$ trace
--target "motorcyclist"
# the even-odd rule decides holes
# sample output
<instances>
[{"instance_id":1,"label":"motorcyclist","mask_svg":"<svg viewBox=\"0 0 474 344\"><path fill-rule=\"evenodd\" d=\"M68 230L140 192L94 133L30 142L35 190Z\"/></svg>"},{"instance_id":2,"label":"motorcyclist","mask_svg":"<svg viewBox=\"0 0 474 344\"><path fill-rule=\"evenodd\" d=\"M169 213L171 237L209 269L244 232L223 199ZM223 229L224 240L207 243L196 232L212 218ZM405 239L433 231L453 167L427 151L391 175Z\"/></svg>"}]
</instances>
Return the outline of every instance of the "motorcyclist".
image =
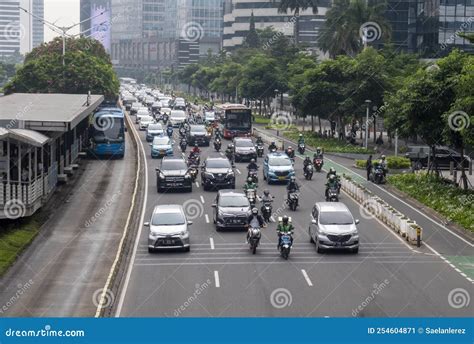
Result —
<instances>
[{"instance_id":1,"label":"motorcyclist","mask_svg":"<svg viewBox=\"0 0 474 344\"><path fill-rule=\"evenodd\" d=\"M337 180L337 173L336 171L332 166L327 174L327 179L329 179L331 175L334 175L336 178Z\"/></svg>"},{"instance_id":2,"label":"motorcyclist","mask_svg":"<svg viewBox=\"0 0 474 344\"><path fill-rule=\"evenodd\" d=\"M327 200L329 196L329 194L328 193L330 189L335 188L337 189L338 187L338 183L337 179L335 175L330 175L326 183L326 187L325 194Z\"/></svg>"},{"instance_id":3,"label":"motorcyclist","mask_svg":"<svg viewBox=\"0 0 474 344\"><path fill-rule=\"evenodd\" d=\"M171 123L168 123L168 125L166 131L168 136L171 137L173 133L173 127Z\"/></svg>"},{"instance_id":4,"label":"motorcyclist","mask_svg":"<svg viewBox=\"0 0 474 344\"><path fill-rule=\"evenodd\" d=\"M249 174L251 170L258 170L258 166L255 160L256 159L251 159L251 160L248 166L247 167Z\"/></svg>"},{"instance_id":5,"label":"motorcyclist","mask_svg":"<svg viewBox=\"0 0 474 344\"><path fill-rule=\"evenodd\" d=\"M306 172L306 170L308 166L312 164L312 162L310 158L310 157L307 156L303 162L304 167L303 170L305 174Z\"/></svg>"},{"instance_id":6,"label":"motorcyclist","mask_svg":"<svg viewBox=\"0 0 474 344\"><path fill-rule=\"evenodd\" d=\"M181 137L185 137L186 135L186 128L183 126L181 126L179 130L180 135Z\"/></svg>"},{"instance_id":7,"label":"motorcyclist","mask_svg":"<svg viewBox=\"0 0 474 344\"><path fill-rule=\"evenodd\" d=\"M251 189L257 190L255 189L257 189L257 184L254 183L252 178L248 176L246 184L244 185L244 189L246 192Z\"/></svg>"},{"instance_id":8,"label":"motorcyclist","mask_svg":"<svg viewBox=\"0 0 474 344\"><path fill-rule=\"evenodd\" d=\"M291 194L299 191L299 186L296 181L296 179L293 175L290 179L290 181L287 186L287 196L289 200L290 198L290 196Z\"/></svg>"},{"instance_id":9,"label":"motorcyclist","mask_svg":"<svg viewBox=\"0 0 474 344\"><path fill-rule=\"evenodd\" d=\"M293 225L289 222L289 217L286 215L284 215L281 222L278 224L277 229L278 239L278 243L277 248L279 249L281 245L281 238L282 234L289 234L291 237L291 243L293 243L293 237L294 229Z\"/></svg>"},{"instance_id":10,"label":"motorcyclist","mask_svg":"<svg viewBox=\"0 0 474 344\"><path fill-rule=\"evenodd\" d=\"M185 137L182 137L180 141L180 147L186 147L187 145L187 141Z\"/></svg>"},{"instance_id":11,"label":"motorcyclist","mask_svg":"<svg viewBox=\"0 0 474 344\"><path fill-rule=\"evenodd\" d=\"M299 134L298 143L298 145L305 144L305 140L303 136L303 134Z\"/></svg>"},{"instance_id":12,"label":"motorcyclist","mask_svg":"<svg viewBox=\"0 0 474 344\"><path fill-rule=\"evenodd\" d=\"M250 236L250 232L252 228L261 228L265 226L265 221L263 217L258 213L258 209L257 208L253 208L249 217L248 220L249 229L247 233L247 243L248 243Z\"/></svg>"},{"instance_id":13,"label":"motorcyclist","mask_svg":"<svg viewBox=\"0 0 474 344\"><path fill-rule=\"evenodd\" d=\"M321 147L317 147L316 150L316 152L314 154L314 159L321 159L322 161L323 157L323 152Z\"/></svg>"},{"instance_id":14,"label":"motorcyclist","mask_svg":"<svg viewBox=\"0 0 474 344\"><path fill-rule=\"evenodd\" d=\"M200 151L198 144L196 142L192 150L192 153L197 155L201 153L201 149Z\"/></svg>"},{"instance_id":15,"label":"motorcyclist","mask_svg":"<svg viewBox=\"0 0 474 344\"><path fill-rule=\"evenodd\" d=\"M268 149L271 153L272 150L275 150L276 152L277 148L277 147L274 141L272 141L269 146Z\"/></svg>"},{"instance_id":16,"label":"motorcyclist","mask_svg":"<svg viewBox=\"0 0 474 344\"><path fill-rule=\"evenodd\" d=\"M226 157L230 160L233 161L234 153L234 146L233 144L229 144L226 149L225 152Z\"/></svg>"},{"instance_id":17,"label":"motorcyclist","mask_svg":"<svg viewBox=\"0 0 474 344\"><path fill-rule=\"evenodd\" d=\"M294 150L290 145L286 150L286 154L287 154L289 158L294 159L295 155L295 151Z\"/></svg>"},{"instance_id":18,"label":"motorcyclist","mask_svg":"<svg viewBox=\"0 0 474 344\"><path fill-rule=\"evenodd\" d=\"M258 136L256 140L256 144L260 146L260 145L263 146L264 144L263 140L261 136Z\"/></svg>"},{"instance_id":19,"label":"motorcyclist","mask_svg":"<svg viewBox=\"0 0 474 344\"><path fill-rule=\"evenodd\" d=\"M220 139L222 135L221 134L219 127L216 127L214 131L214 139L218 139L218 138Z\"/></svg>"}]
</instances>

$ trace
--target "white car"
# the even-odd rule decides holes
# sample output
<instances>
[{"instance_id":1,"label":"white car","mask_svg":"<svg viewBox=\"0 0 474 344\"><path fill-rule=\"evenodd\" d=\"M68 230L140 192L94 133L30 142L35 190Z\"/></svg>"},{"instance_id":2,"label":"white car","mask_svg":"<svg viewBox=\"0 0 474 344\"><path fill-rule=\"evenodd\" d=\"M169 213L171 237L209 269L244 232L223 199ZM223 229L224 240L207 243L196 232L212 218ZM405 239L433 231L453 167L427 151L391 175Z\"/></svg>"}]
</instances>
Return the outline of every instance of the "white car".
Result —
<instances>
[{"instance_id":1,"label":"white car","mask_svg":"<svg viewBox=\"0 0 474 344\"><path fill-rule=\"evenodd\" d=\"M188 228L193 222L187 220L185 212L181 205L159 205L154 208L150 222L145 223L144 225L149 228L148 245L148 249L150 253L158 249L182 249L185 251L190 251L190 234Z\"/></svg>"},{"instance_id":2,"label":"white car","mask_svg":"<svg viewBox=\"0 0 474 344\"><path fill-rule=\"evenodd\" d=\"M172 109L168 107L162 107L160 111L161 114L167 114L169 117L172 111Z\"/></svg>"},{"instance_id":3,"label":"white car","mask_svg":"<svg viewBox=\"0 0 474 344\"><path fill-rule=\"evenodd\" d=\"M159 123L152 123L154 124L149 124L146 133L146 138L147 142L152 142L154 137L157 136L162 136L164 135L164 131L163 126Z\"/></svg>"},{"instance_id":4,"label":"white car","mask_svg":"<svg viewBox=\"0 0 474 344\"><path fill-rule=\"evenodd\" d=\"M148 109L141 109L137 111L135 123L137 124L139 123L141 118L146 116L150 116L150 113Z\"/></svg>"},{"instance_id":5,"label":"white car","mask_svg":"<svg viewBox=\"0 0 474 344\"><path fill-rule=\"evenodd\" d=\"M170 115L169 118L170 123L175 127L179 126L179 124L183 123L187 117L185 111L179 110L172 110Z\"/></svg>"},{"instance_id":6,"label":"white car","mask_svg":"<svg viewBox=\"0 0 474 344\"><path fill-rule=\"evenodd\" d=\"M130 112L131 115L136 114L138 110L142 107L142 104L139 102L134 102L131 107Z\"/></svg>"},{"instance_id":7,"label":"white car","mask_svg":"<svg viewBox=\"0 0 474 344\"><path fill-rule=\"evenodd\" d=\"M208 122L214 122L216 119L215 112L210 111L206 111L205 114L205 121Z\"/></svg>"},{"instance_id":8,"label":"white car","mask_svg":"<svg viewBox=\"0 0 474 344\"><path fill-rule=\"evenodd\" d=\"M140 118L139 126L139 130L145 130L149 127L147 126L156 122L155 121L153 117L149 116L144 116Z\"/></svg>"}]
</instances>

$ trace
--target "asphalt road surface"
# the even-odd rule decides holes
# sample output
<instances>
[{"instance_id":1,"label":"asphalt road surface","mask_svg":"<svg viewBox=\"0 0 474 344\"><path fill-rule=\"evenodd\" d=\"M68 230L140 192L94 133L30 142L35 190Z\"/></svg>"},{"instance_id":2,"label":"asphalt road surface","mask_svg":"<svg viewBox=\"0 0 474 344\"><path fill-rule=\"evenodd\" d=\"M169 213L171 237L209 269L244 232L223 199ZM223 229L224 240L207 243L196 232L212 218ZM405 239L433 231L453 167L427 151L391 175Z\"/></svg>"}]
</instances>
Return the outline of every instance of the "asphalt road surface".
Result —
<instances>
[{"instance_id":1,"label":"asphalt road surface","mask_svg":"<svg viewBox=\"0 0 474 344\"><path fill-rule=\"evenodd\" d=\"M408 245L377 220L361 215L359 206L345 194L341 193L341 200L361 222L358 226L361 244L359 254L343 253L317 254L307 235L311 209L316 202L324 200L325 173L315 174L312 181L304 181L302 174L302 159L297 157L295 166L301 190L299 208L294 213L284 207L286 189L284 185L266 185L260 172L259 195L267 187L275 197L273 211L291 216L296 230L294 245L288 261L282 260L277 250L276 222L271 223L264 231L261 245L253 256L245 243L246 231L217 232L213 223L213 202L217 192L205 192L198 182L191 193L157 193L155 169L161 161L151 159L149 146L144 139L144 132L139 132L147 159L148 187L143 220L148 221L155 204L182 204L193 222L191 229L191 252L162 252L150 254L147 249L148 228L142 228L136 243L136 250L131 260L127 277L117 298L116 316L127 317L304 317L410 317L473 316L473 306L468 297L473 285L439 257L426 248L417 249ZM237 189L242 189L246 175L246 163L236 163ZM211 148L203 147L201 162L208 156L220 155ZM175 145L175 155L180 155L179 148ZM263 158L257 161L261 168Z\"/></svg>"},{"instance_id":2,"label":"asphalt road surface","mask_svg":"<svg viewBox=\"0 0 474 344\"><path fill-rule=\"evenodd\" d=\"M127 134L126 157L122 160L90 160L68 199L52 215L30 247L25 251L15 264L0 281L0 317L46 317L91 316L95 315L101 291L105 284L121 238L130 206L133 183L136 177L136 152L130 141L131 137Z\"/></svg>"}]
</instances>

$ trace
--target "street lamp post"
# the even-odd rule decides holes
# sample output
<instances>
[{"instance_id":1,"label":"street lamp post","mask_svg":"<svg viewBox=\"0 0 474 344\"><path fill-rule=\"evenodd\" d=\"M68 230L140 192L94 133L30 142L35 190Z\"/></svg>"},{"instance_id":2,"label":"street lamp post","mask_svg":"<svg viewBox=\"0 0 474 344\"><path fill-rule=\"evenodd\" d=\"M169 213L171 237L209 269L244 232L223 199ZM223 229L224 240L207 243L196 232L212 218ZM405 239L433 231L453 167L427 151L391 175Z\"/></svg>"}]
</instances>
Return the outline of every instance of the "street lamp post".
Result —
<instances>
[{"instance_id":1,"label":"street lamp post","mask_svg":"<svg viewBox=\"0 0 474 344\"><path fill-rule=\"evenodd\" d=\"M107 11L103 11L98 14L73 25L64 27L58 26L51 22L45 20L45 19L38 16L21 7L18 8L23 11L27 14L41 22L53 31L60 34L62 38L62 63L64 67L65 65L66 40L66 36L71 37L74 37L70 35L69 36L68 31L88 21L103 15Z\"/></svg>"},{"instance_id":2,"label":"street lamp post","mask_svg":"<svg viewBox=\"0 0 474 344\"><path fill-rule=\"evenodd\" d=\"M365 149L368 149L368 134L369 120L369 116L371 100L366 100L365 103L367 104L366 115L365 132Z\"/></svg>"},{"instance_id":3,"label":"street lamp post","mask_svg":"<svg viewBox=\"0 0 474 344\"><path fill-rule=\"evenodd\" d=\"M278 113L278 98L279 90L277 89L274 90L275 96L275 112Z\"/></svg>"}]
</instances>

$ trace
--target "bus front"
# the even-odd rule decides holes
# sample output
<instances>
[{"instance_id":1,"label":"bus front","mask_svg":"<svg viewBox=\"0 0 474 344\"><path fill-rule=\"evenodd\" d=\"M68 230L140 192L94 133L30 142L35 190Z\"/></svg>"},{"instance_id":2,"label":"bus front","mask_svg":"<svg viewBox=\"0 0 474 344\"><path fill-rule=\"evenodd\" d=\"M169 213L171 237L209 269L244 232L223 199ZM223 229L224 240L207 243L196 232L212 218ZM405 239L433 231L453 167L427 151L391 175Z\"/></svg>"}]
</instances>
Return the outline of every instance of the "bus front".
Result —
<instances>
[{"instance_id":1,"label":"bus front","mask_svg":"<svg viewBox=\"0 0 474 344\"><path fill-rule=\"evenodd\" d=\"M125 153L125 127L123 115L115 113L97 113L94 117L92 127L92 152L95 157L111 157L123 158Z\"/></svg>"},{"instance_id":2,"label":"bus front","mask_svg":"<svg viewBox=\"0 0 474 344\"><path fill-rule=\"evenodd\" d=\"M224 121L224 129L223 134L226 139L231 139L237 136L250 136L252 129L252 118L251 109L245 108L247 109L229 109L225 110Z\"/></svg>"}]
</instances>

